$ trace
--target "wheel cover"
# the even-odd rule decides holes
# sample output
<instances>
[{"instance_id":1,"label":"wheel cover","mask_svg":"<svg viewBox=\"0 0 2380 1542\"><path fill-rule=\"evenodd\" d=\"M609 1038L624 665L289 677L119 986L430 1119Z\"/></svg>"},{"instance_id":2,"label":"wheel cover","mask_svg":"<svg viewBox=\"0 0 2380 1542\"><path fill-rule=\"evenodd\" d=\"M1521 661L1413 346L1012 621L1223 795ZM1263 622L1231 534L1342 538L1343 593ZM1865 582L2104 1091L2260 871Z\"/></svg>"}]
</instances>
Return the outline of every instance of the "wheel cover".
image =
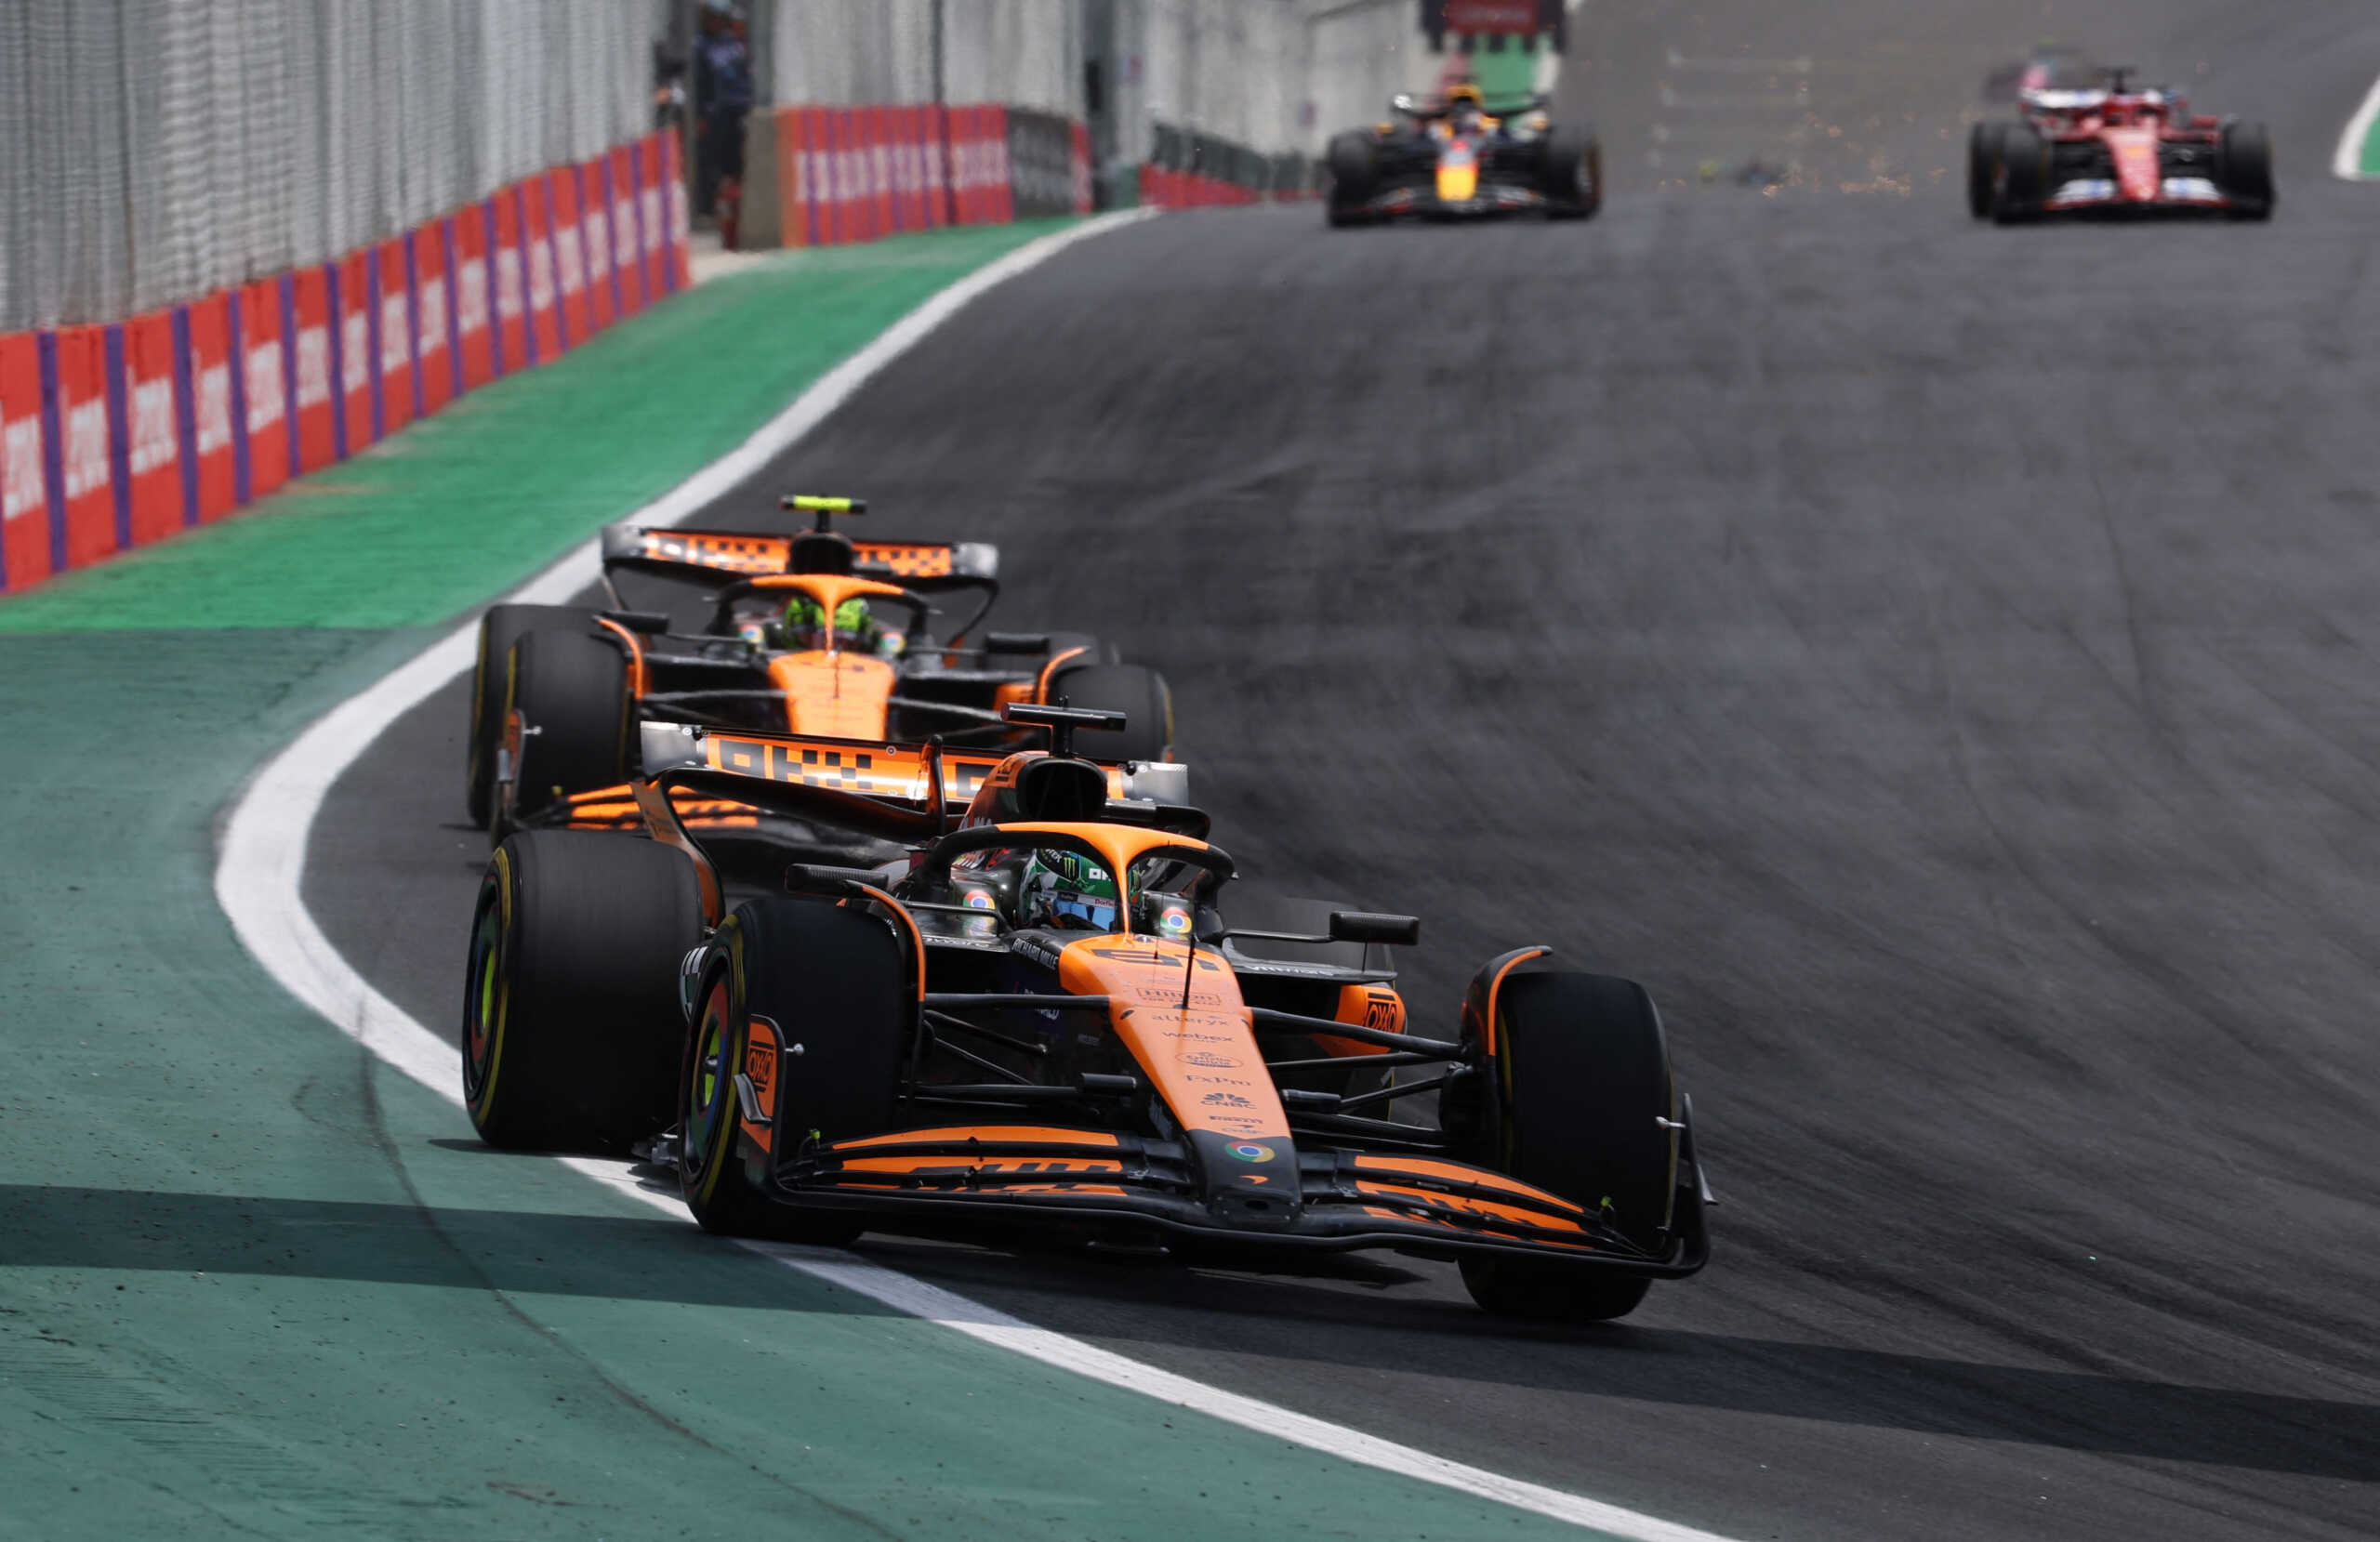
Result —
<instances>
[{"instance_id":1,"label":"wheel cover","mask_svg":"<svg viewBox=\"0 0 2380 1542\"><path fill-rule=\"evenodd\" d=\"M730 995L728 980L723 972L715 979L707 996L694 1047L681 1157L689 1182L700 1183L715 1164L723 1159L733 1099L731 1072L725 1061L729 1036Z\"/></svg>"},{"instance_id":2,"label":"wheel cover","mask_svg":"<svg viewBox=\"0 0 2380 1542\"><path fill-rule=\"evenodd\" d=\"M492 874L483 883L475 916L468 967L463 1038L464 1076L467 1103L476 1113L492 1089L509 995L503 976L505 917L499 883Z\"/></svg>"}]
</instances>

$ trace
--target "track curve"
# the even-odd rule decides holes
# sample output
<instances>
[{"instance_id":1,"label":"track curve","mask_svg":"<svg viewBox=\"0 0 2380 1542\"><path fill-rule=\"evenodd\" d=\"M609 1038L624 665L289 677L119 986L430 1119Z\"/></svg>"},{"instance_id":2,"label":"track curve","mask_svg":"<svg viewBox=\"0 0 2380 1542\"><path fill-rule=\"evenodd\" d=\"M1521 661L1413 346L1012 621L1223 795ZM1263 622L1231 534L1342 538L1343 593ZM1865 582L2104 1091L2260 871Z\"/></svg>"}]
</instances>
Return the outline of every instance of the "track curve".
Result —
<instances>
[{"instance_id":1,"label":"track curve","mask_svg":"<svg viewBox=\"0 0 2380 1542\"><path fill-rule=\"evenodd\" d=\"M868 494L886 531L965 529L1003 546L1012 624L1064 618L1169 668L1201 800L1244 866L1289 886L1416 909L1426 922L1408 997L1448 1015L1473 963L1535 938L1644 977L1663 1002L1723 1200L1714 1267L1606 1332L1515 1333L1470 1313L1449 1272L1414 1263L1296 1282L1091 1266L899 1243L867 1251L1024 1316L1206 1379L1470 1461L1738 1535L1807 1537L2367 1535L2380 1506L2380 1364L2370 1304L2380 1264L2380 1048L2368 1025L2380 983L2380 378L2369 192L2321 177L2333 138L2380 65L2380 20L2353 5L2102 4L2093 39L2195 84L2204 106L2265 111L2285 151L2274 225L1994 231L1964 221L1950 152L1983 68L2030 39L1966 0L1897 31L1882 0L1816 8L1602 7L1572 88L1595 97L1620 191L1592 226L1325 232L1312 209L1170 217L1089 244L1002 288L889 370L721 515L762 523L781 484ZM324 806L308 900L352 962L423 1021L444 1024L483 841L457 825L460 703L449 691L398 725ZM1671 59L1811 56L1812 188L1659 190L1676 168L1648 162ZM1715 105L1699 131L1766 156L1769 104Z\"/></svg>"}]
</instances>

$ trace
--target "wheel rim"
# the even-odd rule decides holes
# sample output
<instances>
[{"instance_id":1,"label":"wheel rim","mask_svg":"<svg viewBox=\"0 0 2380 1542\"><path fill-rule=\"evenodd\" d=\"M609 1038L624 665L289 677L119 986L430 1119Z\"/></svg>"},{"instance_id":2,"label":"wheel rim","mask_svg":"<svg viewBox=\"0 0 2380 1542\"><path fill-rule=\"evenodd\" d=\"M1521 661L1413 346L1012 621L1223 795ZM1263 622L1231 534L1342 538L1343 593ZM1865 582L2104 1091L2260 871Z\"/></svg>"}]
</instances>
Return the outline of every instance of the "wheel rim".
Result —
<instances>
[{"instance_id":1,"label":"wheel rim","mask_svg":"<svg viewBox=\"0 0 2380 1542\"><path fill-rule=\"evenodd\" d=\"M701 1184L722 1145L731 1100L732 1075L725 1061L729 1037L730 993L724 972L715 978L706 997L689 1076L685 1130L681 1153L689 1182Z\"/></svg>"},{"instance_id":2,"label":"wheel rim","mask_svg":"<svg viewBox=\"0 0 2380 1542\"><path fill-rule=\"evenodd\" d=\"M480 1106L492 1082L508 997L503 977L503 906L496 878L492 875L483 882L472 929L463 1032L463 1052L467 1101L475 1109Z\"/></svg>"}]
</instances>

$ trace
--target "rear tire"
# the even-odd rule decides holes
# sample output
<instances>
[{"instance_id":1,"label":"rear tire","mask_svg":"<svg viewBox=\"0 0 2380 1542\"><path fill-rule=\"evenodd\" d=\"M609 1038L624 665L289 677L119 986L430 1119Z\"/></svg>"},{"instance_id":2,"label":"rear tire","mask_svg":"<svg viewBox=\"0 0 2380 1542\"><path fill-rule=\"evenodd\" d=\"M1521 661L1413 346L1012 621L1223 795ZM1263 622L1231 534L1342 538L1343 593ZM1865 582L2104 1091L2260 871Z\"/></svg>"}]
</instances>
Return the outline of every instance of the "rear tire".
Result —
<instances>
[{"instance_id":1,"label":"rear tire","mask_svg":"<svg viewBox=\"0 0 2380 1542\"><path fill-rule=\"evenodd\" d=\"M536 812L567 795L618 784L628 776L628 731L631 720L626 659L618 648L592 635L545 631L527 634L514 647L508 679L506 713L519 712L525 729L514 773L513 814Z\"/></svg>"},{"instance_id":2,"label":"rear tire","mask_svg":"<svg viewBox=\"0 0 2380 1542\"><path fill-rule=\"evenodd\" d=\"M684 1028L677 990L680 962L700 941L704 918L694 869L682 853L647 840L595 832L541 831L517 834L497 849L484 876L473 921L462 1020L463 1077L467 1109L483 1140L503 1149L618 1153L668 1125Z\"/></svg>"},{"instance_id":3,"label":"rear tire","mask_svg":"<svg viewBox=\"0 0 2380 1542\"><path fill-rule=\"evenodd\" d=\"M514 644L532 631L585 631L599 613L583 607L535 605L496 605L483 615L470 692L467 763L467 806L472 824L486 829L496 810L496 752L502 741L507 670Z\"/></svg>"},{"instance_id":4,"label":"rear tire","mask_svg":"<svg viewBox=\"0 0 2380 1542\"><path fill-rule=\"evenodd\" d=\"M1990 212L1995 222L2004 225L2032 222L2040 217L2050 188L2050 146L2028 123L2008 124L2002 138Z\"/></svg>"},{"instance_id":5,"label":"rear tire","mask_svg":"<svg viewBox=\"0 0 2380 1542\"><path fill-rule=\"evenodd\" d=\"M1331 181L1327 194L1326 217L1330 226L1343 227L1366 222L1366 207L1378 185L1378 160L1373 137L1359 130L1339 134L1330 140L1325 156Z\"/></svg>"},{"instance_id":6,"label":"rear tire","mask_svg":"<svg viewBox=\"0 0 2380 1542\"><path fill-rule=\"evenodd\" d=\"M1585 131L1556 127L1549 132L1542 144L1541 191L1547 200L1546 210L1549 218L1585 219L1599 211L1602 194L1602 168L1599 140Z\"/></svg>"},{"instance_id":7,"label":"rear tire","mask_svg":"<svg viewBox=\"0 0 2380 1542\"><path fill-rule=\"evenodd\" d=\"M1077 753L1102 761L1163 761L1173 745L1173 716L1170 689L1162 676L1145 666L1128 665L1096 665L1063 670L1051 682L1051 694L1074 708L1123 712L1127 723L1122 731L1083 730L1073 735Z\"/></svg>"},{"instance_id":8,"label":"rear tire","mask_svg":"<svg viewBox=\"0 0 2380 1542\"><path fill-rule=\"evenodd\" d=\"M1977 122L1971 129L1968 151L1967 195L1971 217L1979 220L1990 217L2003 145L2010 126L2005 121Z\"/></svg>"},{"instance_id":9,"label":"rear tire","mask_svg":"<svg viewBox=\"0 0 2380 1542\"><path fill-rule=\"evenodd\" d=\"M2219 165L2223 191L2236 203L2228 215L2235 220L2256 221L2269 219L2276 199L2269 133L2262 124L2242 122L2227 126L2222 135Z\"/></svg>"},{"instance_id":10,"label":"rear tire","mask_svg":"<svg viewBox=\"0 0 2380 1542\"><path fill-rule=\"evenodd\" d=\"M1679 1109L1659 1016L1644 988L1631 981L1563 969L1509 974L1498 994L1492 1097L1499 1101L1492 1149L1481 1153L1487 1165L1585 1206L1649 1254L1662 1251L1673 1218L1677 1175L1677 1134L1656 1121L1678 1119ZM1643 1299L1648 1278L1496 1255L1476 1255L1463 1262L1464 1280L1478 1305L1491 1312L1549 1320L1600 1321L1624 1315Z\"/></svg>"},{"instance_id":11,"label":"rear tire","mask_svg":"<svg viewBox=\"0 0 2380 1542\"><path fill-rule=\"evenodd\" d=\"M751 1070L752 1021L759 1017L773 1026L779 1045L768 1075L772 1089L774 1157L814 1135L829 1141L883 1132L893 1125L902 1061L914 1027L915 1008L902 944L885 922L866 911L813 900L770 898L740 904L717 932L700 986L680 1079L681 1192L699 1224L714 1232L842 1246L862 1233L864 1222L837 1213L805 1212L769 1199L747 1168L735 1075Z\"/></svg>"}]
</instances>

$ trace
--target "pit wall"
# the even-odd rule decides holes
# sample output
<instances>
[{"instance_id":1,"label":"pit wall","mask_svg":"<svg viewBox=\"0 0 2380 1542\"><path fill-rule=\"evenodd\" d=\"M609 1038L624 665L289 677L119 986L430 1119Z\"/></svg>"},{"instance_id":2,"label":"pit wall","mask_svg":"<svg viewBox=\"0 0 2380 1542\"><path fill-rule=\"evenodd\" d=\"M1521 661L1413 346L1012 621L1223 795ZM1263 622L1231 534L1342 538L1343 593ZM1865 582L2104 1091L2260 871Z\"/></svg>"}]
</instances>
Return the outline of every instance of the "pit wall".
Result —
<instances>
[{"instance_id":1,"label":"pit wall","mask_svg":"<svg viewBox=\"0 0 2380 1542\"><path fill-rule=\"evenodd\" d=\"M330 258L112 323L36 329L0 337L0 594L230 515L298 476L352 455L482 385L551 360L688 284L687 213L675 136L658 132L523 178L385 239Z\"/></svg>"}]
</instances>

